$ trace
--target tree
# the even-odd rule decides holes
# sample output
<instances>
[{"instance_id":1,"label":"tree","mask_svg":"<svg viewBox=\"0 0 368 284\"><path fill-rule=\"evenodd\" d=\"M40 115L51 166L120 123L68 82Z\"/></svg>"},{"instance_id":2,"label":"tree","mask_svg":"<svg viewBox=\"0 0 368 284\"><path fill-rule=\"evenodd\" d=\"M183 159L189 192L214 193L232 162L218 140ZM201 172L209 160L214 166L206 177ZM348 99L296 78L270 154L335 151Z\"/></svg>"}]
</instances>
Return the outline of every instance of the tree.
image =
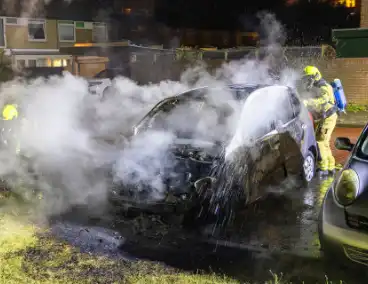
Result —
<instances>
[{"instance_id":1,"label":"tree","mask_svg":"<svg viewBox=\"0 0 368 284\"><path fill-rule=\"evenodd\" d=\"M3 82L11 80L14 76L14 73L12 67L10 58L7 55L6 57L5 51L1 51L0 54L0 82Z\"/></svg>"}]
</instances>

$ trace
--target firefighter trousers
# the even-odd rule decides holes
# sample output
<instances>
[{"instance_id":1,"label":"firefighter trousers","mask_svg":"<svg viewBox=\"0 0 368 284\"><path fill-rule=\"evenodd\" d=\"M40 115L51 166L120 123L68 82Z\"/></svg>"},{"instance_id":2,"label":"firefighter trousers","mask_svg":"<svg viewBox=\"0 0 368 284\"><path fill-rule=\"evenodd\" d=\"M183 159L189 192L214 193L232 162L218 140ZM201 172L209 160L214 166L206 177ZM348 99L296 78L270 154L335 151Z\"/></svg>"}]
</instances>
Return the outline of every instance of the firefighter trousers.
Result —
<instances>
[{"instance_id":1,"label":"firefighter trousers","mask_svg":"<svg viewBox=\"0 0 368 284\"><path fill-rule=\"evenodd\" d=\"M320 160L318 165L319 169L323 171L330 170L335 170L335 159L332 154L331 147L330 149L331 136L335 128L338 116L336 113L328 117L321 121L317 127L316 134L316 138L320 153Z\"/></svg>"}]
</instances>

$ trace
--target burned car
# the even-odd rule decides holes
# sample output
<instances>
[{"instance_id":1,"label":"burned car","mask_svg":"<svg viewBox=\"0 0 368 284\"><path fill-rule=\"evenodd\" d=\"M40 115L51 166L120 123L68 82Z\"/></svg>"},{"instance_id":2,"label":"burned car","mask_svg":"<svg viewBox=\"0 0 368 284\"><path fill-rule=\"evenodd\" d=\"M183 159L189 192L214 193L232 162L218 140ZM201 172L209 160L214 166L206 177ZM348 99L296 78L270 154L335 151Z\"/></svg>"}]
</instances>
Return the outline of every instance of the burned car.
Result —
<instances>
[{"instance_id":1,"label":"burned car","mask_svg":"<svg viewBox=\"0 0 368 284\"><path fill-rule=\"evenodd\" d=\"M111 201L123 207L156 213L172 212L196 214L203 211L209 211L211 215L227 216L238 204L246 205L265 195L267 187L279 184L287 178L293 176L299 181L309 182L314 178L316 158L318 153L314 133L313 124L304 105L300 101L295 89L285 86L237 85L229 85L220 87L203 87L194 89L161 101L135 126L133 139L141 140L136 154L155 148L155 143L165 140L165 147L161 147L159 158L161 167L151 175L159 178L161 183L161 197L152 199L152 182L139 178L138 172L114 182L114 188L111 194ZM149 155L140 166L145 166L152 170L158 163ZM167 136L158 135L164 132Z\"/></svg>"}]
</instances>

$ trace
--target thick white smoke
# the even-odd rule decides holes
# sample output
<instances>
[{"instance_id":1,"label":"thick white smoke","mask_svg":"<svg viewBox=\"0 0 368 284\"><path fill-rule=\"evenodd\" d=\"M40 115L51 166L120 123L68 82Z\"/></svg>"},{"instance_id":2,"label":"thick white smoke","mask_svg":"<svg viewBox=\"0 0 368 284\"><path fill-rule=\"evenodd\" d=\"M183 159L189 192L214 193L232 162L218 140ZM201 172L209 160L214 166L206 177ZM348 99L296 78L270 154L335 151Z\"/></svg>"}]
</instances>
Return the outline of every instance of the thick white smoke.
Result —
<instances>
[{"instance_id":1,"label":"thick white smoke","mask_svg":"<svg viewBox=\"0 0 368 284\"><path fill-rule=\"evenodd\" d=\"M245 103L242 109L241 114L237 122L236 130L226 149L226 155L230 156L236 149L245 145L251 145L254 138L261 137L269 132L269 126L276 121L282 121L284 117L284 110L286 109L285 102L289 102L284 98L288 98L288 90L286 86L275 86L266 87L255 91L249 99ZM268 101L264 101L266 97ZM258 109L261 111L253 111Z\"/></svg>"},{"instance_id":2,"label":"thick white smoke","mask_svg":"<svg viewBox=\"0 0 368 284\"><path fill-rule=\"evenodd\" d=\"M12 126L16 134L9 139L20 143L23 156L16 155L12 148L0 148L0 175L17 189L20 181L44 193L47 203L44 209L46 213L57 213L74 204L85 203L103 202L111 184L105 170L113 167L113 180L134 183L144 182L152 187L152 198L162 198L164 186L159 174L163 170L173 166L172 161L166 160L165 154L173 139L175 131L190 132L198 141L211 142L231 139L239 128L255 127L268 118L259 115L277 96L272 93L268 93L269 102L259 101L252 104L251 110L255 115L249 115L245 124L239 123L243 108L230 94L220 89L228 83L274 84L277 80L274 75L269 72L270 64L267 58L263 60L242 60L225 64L212 75L200 67L185 71L180 82L165 81L155 85L139 86L127 78L117 78L114 83L117 92L113 93L104 101L96 100L88 91L88 84L84 79L75 77L68 73L61 77L54 77L47 81L40 79L29 82L15 80L1 85L0 96L3 103L13 100L20 106L21 114L24 118ZM130 140L128 139L134 125L159 101L170 96L176 95L189 89L205 85L213 87L206 104L182 105L169 114L165 121L169 124L170 131L151 131ZM297 77L292 69L284 69L279 72L279 83L293 86ZM229 113L225 121L219 122L219 113L224 111ZM30 164L37 175L29 170ZM115 140L122 136L124 140ZM279 24L275 20L273 26Z\"/></svg>"}]
</instances>

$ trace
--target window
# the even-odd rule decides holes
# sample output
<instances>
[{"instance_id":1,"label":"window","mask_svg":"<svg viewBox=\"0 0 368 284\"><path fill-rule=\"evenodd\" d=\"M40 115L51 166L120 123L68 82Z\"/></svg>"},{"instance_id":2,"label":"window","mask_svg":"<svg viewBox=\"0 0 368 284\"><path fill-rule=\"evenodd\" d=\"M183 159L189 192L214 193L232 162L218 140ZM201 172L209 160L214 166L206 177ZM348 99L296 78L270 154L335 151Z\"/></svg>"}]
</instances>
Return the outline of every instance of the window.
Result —
<instances>
[{"instance_id":1,"label":"window","mask_svg":"<svg viewBox=\"0 0 368 284\"><path fill-rule=\"evenodd\" d=\"M152 109L138 128L143 129L168 130L179 138L188 139L193 139L195 136L198 140L223 142L228 140L230 135L228 125L232 122L233 108L227 104L227 100L221 101L206 98L218 95L223 95L223 89L216 89L200 88L202 89L189 91L177 97L167 99L158 104ZM181 118L186 116L185 123L182 122Z\"/></svg>"},{"instance_id":2,"label":"window","mask_svg":"<svg viewBox=\"0 0 368 284\"><path fill-rule=\"evenodd\" d=\"M357 140L361 142L358 145L356 155L359 158L366 160L368 160L368 132L366 131L367 132L362 132L361 137Z\"/></svg>"},{"instance_id":3,"label":"window","mask_svg":"<svg viewBox=\"0 0 368 284\"><path fill-rule=\"evenodd\" d=\"M73 24L69 23L59 23L58 25L59 41L62 42L75 42L75 27L73 22Z\"/></svg>"},{"instance_id":4,"label":"window","mask_svg":"<svg viewBox=\"0 0 368 284\"><path fill-rule=\"evenodd\" d=\"M68 63L67 61L69 60L63 59L53 59L52 62L52 67L65 67L69 64Z\"/></svg>"},{"instance_id":5,"label":"window","mask_svg":"<svg viewBox=\"0 0 368 284\"><path fill-rule=\"evenodd\" d=\"M18 23L18 19L16 18L6 18L6 24L8 24L17 25Z\"/></svg>"},{"instance_id":6,"label":"window","mask_svg":"<svg viewBox=\"0 0 368 284\"><path fill-rule=\"evenodd\" d=\"M46 41L46 24L44 20L29 20L28 23L28 36L30 41Z\"/></svg>"},{"instance_id":7,"label":"window","mask_svg":"<svg viewBox=\"0 0 368 284\"><path fill-rule=\"evenodd\" d=\"M41 59L37 59L36 63L37 67L46 67L48 66L47 61L47 59L45 58L39 58Z\"/></svg>"},{"instance_id":8,"label":"window","mask_svg":"<svg viewBox=\"0 0 368 284\"><path fill-rule=\"evenodd\" d=\"M0 47L5 47L5 36L4 23L4 19L2 18L0 18Z\"/></svg>"},{"instance_id":9,"label":"window","mask_svg":"<svg viewBox=\"0 0 368 284\"><path fill-rule=\"evenodd\" d=\"M296 92L291 91L290 94L291 103L293 107L294 112L294 116L293 116L294 118L298 116L300 114L301 110L301 105L300 101L295 93Z\"/></svg>"},{"instance_id":10,"label":"window","mask_svg":"<svg viewBox=\"0 0 368 284\"><path fill-rule=\"evenodd\" d=\"M294 119L294 110L292 106L289 93L288 94L287 89L285 93L281 93L280 96L279 101L276 102L277 106L276 112L277 120L281 120L282 124L285 124L289 122Z\"/></svg>"},{"instance_id":11,"label":"window","mask_svg":"<svg viewBox=\"0 0 368 284\"><path fill-rule=\"evenodd\" d=\"M287 89L281 86L269 86L260 88L253 92L246 100L241 111L240 122L237 127L237 135L244 143L253 139L258 139L272 131L276 125L277 122L281 120L282 124L287 123L290 119L290 115L293 116L293 111L290 104ZM256 112L253 110L259 110Z\"/></svg>"},{"instance_id":12,"label":"window","mask_svg":"<svg viewBox=\"0 0 368 284\"><path fill-rule=\"evenodd\" d=\"M54 59L52 62L52 66L55 67L63 67L63 61L60 59Z\"/></svg>"},{"instance_id":13,"label":"window","mask_svg":"<svg viewBox=\"0 0 368 284\"><path fill-rule=\"evenodd\" d=\"M37 60L31 59L32 60L28 60L28 67L36 67L37 65Z\"/></svg>"},{"instance_id":14,"label":"window","mask_svg":"<svg viewBox=\"0 0 368 284\"><path fill-rule=\"evenodd\" d=\"M92 35L93 33L93 42L106 42L107 40L107 28L105 24L94 23L93 26Z\"/></svg>"},{"instance_id":15,"label":"window","mask_svg":"<svg viewBox=\"0 0 368 284\"><path fill-rule=\"evenodd\" d=\"M123 8L124 15L125 14L130 14L132 10L131 8Z\"/></svg>"},{"instance_id":16,"label":"window","mask_svg":"<svg viewBox=\"0 0 368 284\"><path fill-rule=\"evenodd\" d=\"M25 60L17 60L17 68L19 69L23 69L24 68L26 64Z\"/></svg>"},{"instance_id":17,"label":"window","mask_svg":"<svg viewBox=\"0 0 368 284\"><path fill-rule=\"evenodd\" d=\"M352 8L356 7L356 1L354 0L347 0L349 1L345 1L345 6L348 8Z\"/></svg>"}]
</instances>

